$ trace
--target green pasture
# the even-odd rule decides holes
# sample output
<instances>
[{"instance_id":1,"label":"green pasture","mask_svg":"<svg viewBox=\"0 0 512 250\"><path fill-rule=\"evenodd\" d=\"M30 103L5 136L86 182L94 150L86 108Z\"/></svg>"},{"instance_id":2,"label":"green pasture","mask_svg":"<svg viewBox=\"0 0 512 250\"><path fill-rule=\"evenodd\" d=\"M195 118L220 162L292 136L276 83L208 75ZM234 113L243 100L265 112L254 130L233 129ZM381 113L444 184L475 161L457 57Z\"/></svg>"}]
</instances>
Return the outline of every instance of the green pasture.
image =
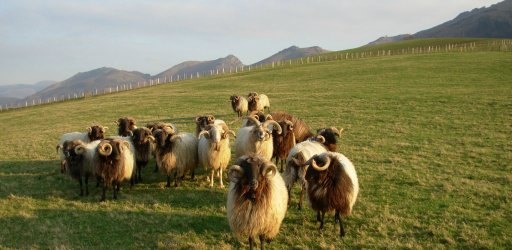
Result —
<instances>
[{"instance_id":1,"label":"green pasture","mask_svg":"<svg viewBox=\"0 0 512 250\"><path fill-rule=\"evenodd\" d=\"M512 52L480 51L463 53L438 53L364 58L279 67L184 81L107 95L0 112L0 248L69 249L231 249L248 248L247 240L238 241L231 232L226 217L226 189L209 188L203 171L200 167L194 181L186 179L179 188L165 188L165 177L153 172L154 160L143 171L143 182L130 189L128 183L124 183L118 200L113 200L110 191L104 204L99 202L101 189L90 183L91 195L86 197L78 197L78 183L59 172L58 159L55 149L59 136L65 132L80 131L93 124L109 126L108 135L117 133L113 121L122 116L133 116L140 126L153 121L174 122L181 131L194 132L194 116L208 113L226 121L235 131L242 125L230 108L229 95L255 92L268 94L272 111L285 111L303 119L314 129L331 126L345 129L339 143L339 150L355 163L361 190L352 215L344 220L347 235L342 239L337 236L333 215L327 216L325 229L319 232L314 212L307 206L301 211L297 210L298 186L294 191L293 201L277 237L267 246L272 249L408 248L417 249L461 248L466 249L511 249L512 243Z\"/></svg>"}]
</instances>

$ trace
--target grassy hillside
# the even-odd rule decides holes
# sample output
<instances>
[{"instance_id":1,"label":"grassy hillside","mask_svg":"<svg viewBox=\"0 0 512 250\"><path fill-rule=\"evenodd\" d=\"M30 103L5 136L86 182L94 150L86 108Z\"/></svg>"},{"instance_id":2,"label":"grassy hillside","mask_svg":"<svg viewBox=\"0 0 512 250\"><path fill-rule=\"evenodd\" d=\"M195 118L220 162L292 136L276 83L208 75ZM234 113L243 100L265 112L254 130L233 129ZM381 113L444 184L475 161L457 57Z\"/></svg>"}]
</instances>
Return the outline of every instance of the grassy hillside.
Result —
<instances>
[{"instance_id":1,"label":"grassy hillside","mask_svg":"<svg viewBox=\"0 0 512 250\"><path fill-rule=\"evenodd\" d=\"M273 248L299 249L384 248L511 248L512 195L512 70L512 54L503 52L476 52L472 53L444 53L382 57L326 62L186 81L109 95L9 111L0 113L0 202L0 248L108 248L235 249L247 247L246 238L240 243L231 233L225 215L226 190L208 188L204 174L178 188L164 189L165 177L152 173L153 163L143 171L144 182L130 190L125 183L118 201L112 201L110 192L106 203L99 203L100 190L90 184L92 192L89 197L78 197L78 184L59 173L55 146L61 133L81 130L94 123L110 126L110 134L116 133L113 121L122 116L134 116L141 125L151 121L174 122L183 131L194 131L193 119L196 114L210 113L230 123L237 130L241 123L232 112L228 100L230 94L257 91L269 95L273 110L283 110L300 117L314 128L333 126L346 128L338 147L356 166L361 187L361 191L352 216L344 220L347 236L342 240L337 236L332 215L328 217L324 231L318 231L314 212L308 207L302 211L296 209L297 188L279 235L269 246Z\"/></svg>"}]
</instances>

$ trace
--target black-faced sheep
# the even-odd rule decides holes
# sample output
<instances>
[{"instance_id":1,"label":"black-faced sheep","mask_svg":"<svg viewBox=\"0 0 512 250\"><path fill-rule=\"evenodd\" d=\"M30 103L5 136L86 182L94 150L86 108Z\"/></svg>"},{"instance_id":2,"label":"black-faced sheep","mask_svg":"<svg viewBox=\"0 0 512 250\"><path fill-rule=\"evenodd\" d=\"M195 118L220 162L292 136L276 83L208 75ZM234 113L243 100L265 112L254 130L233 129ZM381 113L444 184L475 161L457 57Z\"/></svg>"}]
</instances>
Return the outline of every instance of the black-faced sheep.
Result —
<instances>
[{"instance_id":1,"label":"black-faced sheep","mask_svg":"<svg viewBox=\"0 0 512 250\"><path fill-rule=\"evenodd\" d=\"M192 178L194 178L194 171L197 165L198 159L198 142L197 137L190 133L184 133L172 134L170 130L158 129L153 134L156 140L156 158L157 164L161 172L167 176L167 182L166 187L170 187L170 179L172 174L174 173L175 187L178 187L178 177L184 178L184 176L187 172L191 172Z\"/></svg>"},{"instance_id":2,"label":"black-faced sheep","mask_svg":"<svg viewBox=\"0 0 512 250\"><path fill-rule=\"evenodd\" d=\"M334 127L329 127L331 128L326 128L318 129L317 131L317 135L321 136L325 139L323 143L326 147L327 147L328 151L335 152L337 152L337 141L336 137L340 137L342 131L343 133L343 129L342 127L339 131L338 129Z\"/></svg>"},{"instance_id":3,"label":"black-faced sheep","mask_svg":"<svg viewBox=\"0 0 512 250\"><path fill-rule=\"evenodd\" d=\"M289 205L291 204L291 200L293 189L295 182L299 181L301 185L300 198L299 197L298 209L300 210L302 207L303 198L306 190L305 181L304 179L307 167L306 162L313 156L327 151L325 147L321 142L313 141L308 140L297 144L291 149L286 160L286 165L285 170L284 177L289 195Z\"/></svg>"},{"instance_id":4,"label":"black-faced sheep","mask_svg":"<svg viewBox=\"0 0 512 250\"><path fill-rule=\"evenodd\" d=\"M65 141L62 146L62 151L65 156L66 171L71 177L79 182L80 190L80 196L84 196L83 184L82 179L85 184L85 195L89 195L88 184L89 177L94 176L95 174L94 160L96 148L100 141L98 140L89 143L85 143L80 140L74 140L70 141Z\"/></svg>"},{"instance_id":5,"label":"black-faced sheep","mask_svg":"<svg viewBox=\"0 0 512 250\"><path fill-rule=\"evenodd\" d=\"M253 117L248 117L255 125L240 128L237 133L235 143L235 153L237 157L253 153L258 154L264 157L264 159L270 160L272 156L273 150L273 142L271 132L272 134L271 128L273 130L277 130L277 134L282 132L281 126L277 122L272 120L268 120L263 123L261 123Z\"/></svg>"},{"instance_id":6,"label":"black-faced sheep","mask_svg":"<svg viewBox=\"0 0 512 250\"><path fill-rule=\"evenodd\" d=\"M320 223L320 229L322 229L324 224L324 216L326 212L335 211L335 222L339 222L340 229L339 233L342 238L345 234L341 219L341 216L347 216L351 214L353 206L357 198L359 190L359 185L356 171L351 161L341 153L330 152L326 152L312 157L306 164L311 166L307 170L305 178L307 182L307 191L311 207L317 212L317 219Z\"/></svg>"},{"instance_id":7,"label":"black-faced sheep","mask_svg":"<svg viewBox=\"0 0 512 250\"><path fill-rule=\"evenodd\" d=\"M106 190L111 185L113 189L113 198L117 200L117 193L120 188L120 183L124 180L131 180L135 166L135 158L132 150L133 146L127 140L113 139L106 139L100 141L97 147L96 175L103 181L103 189L101 199L100 201L104 201Z\"/></svg>"},{"instance_id":8,"label":"black-faced sheep","mask_svg":"<svg viewBox=\"0 0 512 250\"><path fill-rule=\"evenodd\" d=\"M254 92L249 93L247 100L248 102L248 110L252 112L253 111L259 111L264 112L265 108L267 108L270 112L270 102L268 96L264 94L258 94Z\"/></svg>"},{"instance_id":9,"label":"black-faced sheep","mask_svg":"<svg viewBox=\"0 0 512 250\"><path fill-rule=\"evenodd\" d=\"M274 112L270 114L272 118L273 119L277 121L282 120L288 120L292 122L294 128L294 132L295 138L297 143L300 142L307 140L309 138L314 136L312 132L311 133L311 128L302 120L292 115L288 114L284 112Z\"/></svg>"},{"instance_id":10,"label":"black-faced sheep","mask_svg":"<svg viewBox=\"0 0 512 250\"><path fill-rule=\"evenodd\" d=\"M63 142L68 141L79 140L85 143L88 143L97 140L103 139L106 131L109 128L98 125L94 125L86 129L87 132L73 132L67 133L62 135L56 148L60 158L60 165L61 173L64 173L66 171L65 166L65 156L62 151Z\"/></svg>"},{"instance_id":11,"label":"black-faced sheep","mask_svg":"<svg viewBox=\"0 0 512 250\"><path fill-rule=\"evenodd\" d=\"M274 164L258 155L250 155L238 158L235 164L229 168L228 176L230 180L227 201L227 215L230 227L234 234L240 239L249 239L249 245L251 250L255 242L255 238L259 237L261 244L263 250L265 241L270 240L278 234L280 226L287 210L287 199L286 188L283 180Z\"/></svg>"},{"instance_id":12,"label":"black-faced sheep","mask_svg":"<svg viewBox=\"0 0 512 250\"><path fill-rule=\"evenodd\" d=\"M241 117L248 112L248 101L243 96L233 95L231 97L230 95L230 100L233 111L236 112L239 118Z\"/></svg>"},{"instance_id":13,"label":"black-faced sheep","mask_svg":"<svg viewBox=\"0 0 512 250\"><path fill-rule=\"evenodd\" d=\"M282 133L278 134L276 130L272 130L273 144L273 153L272 157L275 158L276 165L280 167L280 172L284 171L283 170L283 165L291 149L295 146L296 142L295 137L293 131L294 130L293 123L288 120L284 119L278 121L278 122L282 129Z\"/></svg>"},{"instance_id":14,"label":"black-faced sheep","mask_svg":"<svg viewBox=\"0 0 512 250\"><path fill-rule=\"evenodd\" d=\"M118 135L121 136L130 136L132 135L132 131L137 128L135 119L131 117L122 117L124 118L120 118L115 122L114 122L118 127Z\"/></svg>"},{"instance_id":15,"label":"black-faced sheep","mask_svg":"<svg viewBox=\"0 0 512 250\"><path fill-rule=\"evenodd\" d=\"M205 130L201 131L198 136L199 140L198 145L198 154L199 162L206 170L210 170L210 187L213 187L215 171L218 174L220 182L220 187L224 188L222 177L223 177L223 171L225 171L229 163L231 156L231 151L229 141L229 134L235 135L233 131L229 129L225 123L221 125L217 124L208 125Z\"/></svg>"},{"instance_id":16,"label":"black-faced sheep","mask_svg":"<svg viewBox=\"0 0 512 250\"><path fill-rule=\"evenodd\" d=\"M179 133L179 131L177 127L174 124L170 123L158 122L154 122L156 123L149 123L146 125L147 129L148 127L154 136L154 132L159 129L162 129L166 131L171 134L175 134ZM152 154L156 159L156 144L151 142L152 148L151 147ZM155 173L158 172L158 166L155 162L155 166L154 171Z\"/></svg>"},{"instance_id":17,"label":"black-faced sheep","mask_svg":"<svg viewBox=\"0 0 512 250\"><path fill-rule=\"evenodd\" d=\"M253 111L249 113L249 115L242 119L242 127L250 126L255 125L255 124L252 119L250 120L249 121L248 117L253 117L261 123L262 123L269 119L270 121L272 117L268 115L266 115L262 112L258 111Z\"/></svg>"},{"instance_id":18,"label":"black-faced sheep","mask_svg":"<svg viewBox=\"0 0 512 250\"><path fill-rule=\"evenodd\" d=\"M153 144L155 140L151 132L151 130L145 127L136 128L136 129L132 131L132 140L135 150L136 167L135 176L135 181L142 181L142 169L146 166L150 159L152 152Z\"/></svg>"},{"instance_id":19,"label":"black-faced sheep","mask_svg":"<svg viewBox=\"0 0 512 250\"><path fill-rule=\"evenodd\" d=\"M199 135L200 132L205 129L207 125L214 124L215 120L216 120L214 116L212 115L203 115L199 116L196 116L195 120L196 126L196 135Z\"/></svg>"}]
</instances>

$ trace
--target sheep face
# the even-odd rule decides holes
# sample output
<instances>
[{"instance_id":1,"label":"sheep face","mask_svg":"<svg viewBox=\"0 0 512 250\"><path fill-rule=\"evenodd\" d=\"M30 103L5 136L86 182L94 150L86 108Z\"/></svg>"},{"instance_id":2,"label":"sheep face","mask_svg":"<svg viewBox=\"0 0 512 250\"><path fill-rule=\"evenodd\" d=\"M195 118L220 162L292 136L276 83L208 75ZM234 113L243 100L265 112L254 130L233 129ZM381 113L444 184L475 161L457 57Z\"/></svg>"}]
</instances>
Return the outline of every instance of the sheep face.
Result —
<instances>
[{"instance_id":1,"label":"sheep face","mask_svg":"<svg viewBox=\"0 0 512 250\"><path fill-rule=\"evenodd\" d=\"M98 146L97 150L98 150L99 155L100 159L104 160L110 164L115 164L115 162L119 162L124 160L123 159L122 155L123 151L122 144L124 143L128 143L128 142L120 140L114 139L109 139L105 140L102 140Z\"/></svg>"},{"instance_id":2,"label":"sheep face","mask_svg":"<svg viewBox=\"0 0 512 250\"><path fill-rule=\"evenodd\" d=\"M272 178L277 172L277 168L271 163L256 155L249 156L240 157L237 161L237 165L232 166L229 171L230 180L236 182L239 192L245 200L249 200L254 203L258 201L261 197L261 194L266 193L266 192L262 190L269 188L266 181L267 178Z\"/></svg>"},{"instance_id":3,"label":"sheep face","mask_svg":"<svg viewBox=\"0 0 512 250\"><path fill-rule=\"evenodd\" d=\"M205 130L207 126L214 123L215 121L215 117L212 115L204 115L202 116L197 116L195 120L196 124L196 135L198 135L200 131Z\"/></svg>"},{"instance_id":4,"label":"sheep face","mask_svg":"<svg viewBox=\"0 0 512 250\"><path fill-rule=\"evenodd\" d=\"M77 149L79 145L84 145L82 141L80 140L75 140L71 141L65 141L62 146L62 151L63 153L66 157L66 163L65 165L61 165L61 173L63 173L67 170L72 171L72 172L81 161L82 159L82 155Z\"/></svg>"},{"instance_id":5,"label":"sheep face","mask_svg":"<svg viewBox=\"0 0 512 250\"><path fill-rule=\"evenodd\" d=\"M88 136L91 142L92 141L102 139L104 139L104 135L106 131L107 127L97 126L99 125L95 125L88 128L87 127L88 135Z\"/></svg>"},{"instance_id":6,"label":"sheep face","mask_svg":"<svg viewBox=\"0 0 512 250\"><path fill-rule=\"evenodd\" d=\"M118 126L118 135L123 136L131 136L132 134L132 130L137 129L135 119L130 117L125 117L123 118L119 118L117 122L116 123Z\"/></svg>"},{"instance_id":7,"label":"sheep face","mask_svg":"<svg viewBox=\"0 0 512 250\"><path fill-rule=\"evenodd\" d=\"M343 130L344 129L339 130L334 127L329 127L331 128L326 128L318 129L317 131L317 135L323 136L324 140L326 141L322 142L328 149L329 151L336 152L337 150L337 141L336 137L340 138L340 135Z\"/></svg>"},{"instance_id":8,"label":"sheep face","mask_svg":"<svg viewBox=\"0 0 512 250\"><path fill-rule=\"evenodd\" d=\"M147 144L152 136L150 129L142 127L143 128L138 128L133 131L132 140L135 145L140 145Z\"/></svg>"},{"instance_id":9,"label":"sheep face","mask_svg":"<svg viewBox=\"0 0 512 250\"><path fill-rule=\"evenodd\" d=\"M170 144L170 136L165 130L161 129L158 129L153 132L153 134L158 148L159 147L165 147L169 142Z\"/></svg>"},{"instance_id":10,"label":"sheep face","mask_svg":"<svg viewBox=\"0 0 512 250\"><path fill-rule=\"evenodd\" d=\"M230 98L231 104L233 109L235 110L238 105L240 101L240 98L242 97L235 95L234 95L230 96Z\"/></svg>"}]
</instances>

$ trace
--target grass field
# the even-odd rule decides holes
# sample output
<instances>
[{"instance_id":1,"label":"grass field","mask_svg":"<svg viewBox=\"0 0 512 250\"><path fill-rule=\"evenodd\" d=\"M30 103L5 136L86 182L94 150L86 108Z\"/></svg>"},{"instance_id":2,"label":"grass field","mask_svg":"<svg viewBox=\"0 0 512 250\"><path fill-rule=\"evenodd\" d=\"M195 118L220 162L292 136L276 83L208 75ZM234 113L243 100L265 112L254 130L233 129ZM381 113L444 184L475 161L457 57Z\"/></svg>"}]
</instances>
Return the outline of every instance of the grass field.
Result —
<instances>
[{"instance_id":1,"label":"grass field","mask_svg":"<svg viewBox=\"0 0 512 250\"><path fill-rule=\"evenodd\" d=\"M302 118L312 127L336 126L346 128L339 143L340 151L353 161L358 173L361 190L353 215L344 220L347 236L341 240L337 235L331 214L323 231L318 231L314 213L309 207L299 212L295 206L298 190L296 186L293 204L288 211L279 234L268 247L279 249L402 248L426 249L439 248L512 248L512 52L474 52L395 56L325 62L199 79L72 101L0 112L0 243L0 248L88 248L140 249L145 248L200 249L235 249L248 247L245 238L241 243L231 234L225 214L226 189L208 189L205 174L199 174L195 181L186 180L181 187L165 189L165 177L152 172L154 161L143 171L144 182L130 189L125 182L119 199L113 202L110 192L105 203L98 203L101 190L90 184L92 192L89 197L78 197L78 183L59 173L55 146L61 133L82 130L94 123L110 126L110 136L116 131L113 121L122 116L134 116L141 125L153 121L173 122L183 131L193 132L195 115L209 113L230 123L232 129L238 129L241 122L231 110L228 100L231 93L244 94L255 91L269 95L273 111L282 110Z\"/></svg>"}]
</instances>

